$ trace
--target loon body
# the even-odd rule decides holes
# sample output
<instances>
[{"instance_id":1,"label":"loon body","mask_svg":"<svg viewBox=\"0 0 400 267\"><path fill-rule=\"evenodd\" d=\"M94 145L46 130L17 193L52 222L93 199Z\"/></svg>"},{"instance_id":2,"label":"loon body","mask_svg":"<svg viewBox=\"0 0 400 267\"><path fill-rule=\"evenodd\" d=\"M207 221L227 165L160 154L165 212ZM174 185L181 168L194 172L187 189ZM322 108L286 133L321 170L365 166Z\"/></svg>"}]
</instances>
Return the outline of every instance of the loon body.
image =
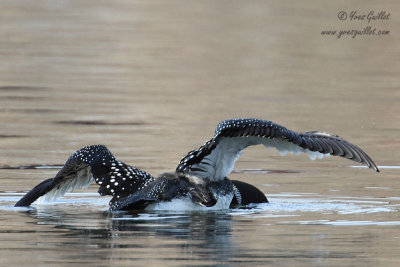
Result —
<instances>
[{"instance_id":1,"label":"loon body","mask_svg":"<svg viewBox=\"0 0 400 267\"><path fill-rule=\"evenodd\" d=\"M119 161L104 145L87 146L77 151L68 159L63 167L55 176L40 183L15 204L15 206L29 206L40 197L50 200L54 199L78 188L87 188L92 182L96 182L100 187L98 191L100 195L111 195L110 210L160 209L165 203L182 202L190 209L225 209L237 205L268 202L264 194L255 187L244 182L232 180L227 178L242 150L249 146L261 144L267 147L273 147L279 150L281 154L292 153L299 154L303 152L308 153L311 159L320 158L331 155L343 157L363 164L379 173L378 167L364 151L347 141L335 135L315 131L302 133L295 132L272 122L258 119L230 119L222 122L218 125L212 138L199 148L191 151L181 160L174 173L165 173L156 178L146 172Z\"/></svg>"}]
</instances>

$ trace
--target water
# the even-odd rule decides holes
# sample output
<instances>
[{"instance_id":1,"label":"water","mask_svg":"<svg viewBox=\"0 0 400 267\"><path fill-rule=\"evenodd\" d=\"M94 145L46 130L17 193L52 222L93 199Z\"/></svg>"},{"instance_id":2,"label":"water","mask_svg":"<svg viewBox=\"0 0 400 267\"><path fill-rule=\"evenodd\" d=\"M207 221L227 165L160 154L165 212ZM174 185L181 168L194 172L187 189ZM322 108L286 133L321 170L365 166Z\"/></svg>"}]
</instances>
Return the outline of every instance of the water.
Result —
<instances>
[{"instance_id":1,"label":"water","mask_svg":"<svg viewBox=\"0 0 400 267\"><path fill-rule=\"evenodd\" d=\"M349 266L354 263L372 265L378 264L390 257L397 257L396 236L400 222L387 219L396 217L400 206L398 199L395 205L392 198L334 196L328 197L316 194L296 193L285 193L270 195L271 204L260 204L241 209L216 212L126 212L113 213L107 212L107 199L100 199L93 194L73 193L54 203L15 209L2 203L3 219L13 223L3 227L3 246L18 264L29 260L24 256L40 250L40 255L34 262L51 265L56 264L121 265L125 264L144 265L150 263L154 265L180 265L249 264L328 265L336 265L338 261ZM1 194L1 200L13 202L21 196L6 194ZM382 246L393 246L393 248L382 250ZM25 252L20 256L22 248Z\"/></svg>"},{"instance_id":2,"label":"water","mask_svg":"<svg viewBox=\"0 0 400 267\"><path fill-rule=\"evenodd\" d=\"M0 32L0 180L0 266L66 266L179 265L366 266L398 266L400 241L399 123L400 105L398 47L399 7L389 1L373 3L355 2L350 6L345 2L330 2L323 6L312 1L286 4L280 1L257 2L191 1L131 1L95 2L1 1ZM217 212L149 212L111 213L107 211L109 198L97 197L97 188L94 184L87 190L72 193L52 203L35 204L32 208L13 208L13 204L28 190L41 181L53 176L73 151L90 144L104 143L119 159L154 175L174 169L182 156L211 138L218 121L235 117L256 117L271 120L297 131L320 130L338 134L363 148L382 169L380 174L335 157L310 162L306 155L281 157L276 151L259 147L248 148L240 158L230 178L246 181L258 187L268 196L270 203ZM372 22L374 27L391 30L390 36L362 36L338 39L320 35L321 30L366 27L368 22L339 21L337 15L343 9L364 11L384 9L392 14L390 20Z\"/></svg>"}]
</instances>

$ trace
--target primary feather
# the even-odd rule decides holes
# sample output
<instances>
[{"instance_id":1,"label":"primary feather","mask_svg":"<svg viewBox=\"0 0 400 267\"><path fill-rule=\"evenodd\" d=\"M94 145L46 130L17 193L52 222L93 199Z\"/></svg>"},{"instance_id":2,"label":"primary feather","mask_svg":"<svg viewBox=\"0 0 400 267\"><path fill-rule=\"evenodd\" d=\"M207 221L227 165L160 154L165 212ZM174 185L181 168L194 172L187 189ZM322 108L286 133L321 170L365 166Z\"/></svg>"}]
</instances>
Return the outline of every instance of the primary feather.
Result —
<instances>
[{"instance_id":1,"label":"primary feather","mask_svg":"<svg viewBox=\"0 0 400 267\"><path fill-rule=\"evenodd\" d=\"M230 119L222 122L218 125L215 131L214 137L199 148L188 153L180 162L176 170L177 172L188 173L215 181L223 179L232 171L234 164L242 151L245 147L261 144L267 147L275 147L281 154L292 153L299 154L303 152L308 154L311 159L320 158L331 155L343 157L363 164L378 171L379 169L366 153L358 147L343 139L335 135L315 131L302 133L295 132L273 122L257 119Z\"/></svg>"},{"instance_id":2,"label":"primary feather","mask_svg":"<svg viewBox=\"0 0 400 267\"><path fill-rule=\"evenodd\" d=\"M116 159L110 151L103 145L88 146L77 151L67 160L62 169L58 172L54 178L48 179L38 185L28 192L22 199L17 202L15 206L28 206L43 195L46 200L52 200L67 193L79 188L85 189L94 181L100 186L98 191L100 195L109 195L113 196L111 203L122 197L129 195L143 188L155 179L151 175L139 169L130 166Z\"/></svg>"}]
</instances>

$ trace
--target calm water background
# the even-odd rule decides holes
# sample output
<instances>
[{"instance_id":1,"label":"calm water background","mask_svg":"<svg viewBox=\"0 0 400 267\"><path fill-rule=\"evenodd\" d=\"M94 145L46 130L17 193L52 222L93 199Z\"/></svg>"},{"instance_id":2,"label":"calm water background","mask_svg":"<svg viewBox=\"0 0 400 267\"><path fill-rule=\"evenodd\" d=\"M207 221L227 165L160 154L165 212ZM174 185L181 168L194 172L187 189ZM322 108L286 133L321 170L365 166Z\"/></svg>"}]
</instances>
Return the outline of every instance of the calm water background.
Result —
<instances>
[{"instance_id":1,"label":"calm water background","mask_svg":"<svg viewBox=\"0 0 400 267\"><path fill-rule=\"evenodd\" d=\"M400 59L400 7L397 1L324 1L289 2L285 1L0 1L0 180L0 265L68 266L179 265L220 265L331 266L398 266L400 262L400 183L399 179L400 113ZM34 209L15 209L11 206L28 190L44 179L53 176L59 169L12 169L22 165L62 165L71 153L85 145L101 143L107 145L118 158L155 175L175 168L181 157L210 138L218 121L233 117L257 117L274 121L298 131L321 130L338 134L365 149L379 166L390 166L378 174L364 168L351 168L352 162L335 158L310 162L306 156L280 157L277 152L259 147L247 149L237 163L231 178L243 180L257 186L269 197L271 204L215 213L165 212L107 213L107 199L97 197L96 186L69 195L54 204L34 205ZM388 36L333 37L319 34L324 30L364 29L367 25L391 31ZM340 10L364 13L384 11L391 13L389 21L340 21L337 16Z\"/></svg>"}]
</instances>

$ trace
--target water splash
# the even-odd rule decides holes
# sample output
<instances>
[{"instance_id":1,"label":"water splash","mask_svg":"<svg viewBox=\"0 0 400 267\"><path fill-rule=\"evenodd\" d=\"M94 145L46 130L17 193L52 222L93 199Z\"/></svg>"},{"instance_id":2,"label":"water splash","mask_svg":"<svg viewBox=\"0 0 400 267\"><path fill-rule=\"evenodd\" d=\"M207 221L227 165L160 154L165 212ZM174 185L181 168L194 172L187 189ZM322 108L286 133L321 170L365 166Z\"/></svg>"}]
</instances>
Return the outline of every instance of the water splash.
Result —
<instances>
[{"instance_id":1,"label":"water splash","mask_svg":"<svg viewBox=\"0 0 400 267\"><path fill-rule=\"evenodd\" d=\"M269 218L279 224L299 224L344 225L348 226L357 225L397 225L400 221L378 221L374 219L380 215L400 211L400 203L397 203L400 199L391 197L385 198L341 196L334 196L322 195L314 193L297 193L283 192L279 194L268 194L270 203L256 204L250 205L240 208L223 211L227 214L234 217L259 218ZM75 193L69 193L56 201L35 204L30 208L22 208L22 210L28 210L33 208L38 210L55 209L86 209L97 210L103 212L108 209L109 197L99 197L97 193L79 192ZM120 216L114 217L111 220L135 220L150 221L162 219L178 219L186 216L191 211L168 211L148 212L144 211L132 216L125 212L121 212ZM24 194L20 193L6 192L0 194L0 210L10 210L21 211L21 208L14 208L13 204ZM317 218L316 220L280 221L279 218L300 218L307 213ZM364 220L347 220L347 216L352 215L363 215ZM325 220L320 218L328 215L331 216L339 217L339 220Z\"/></svg>"}]
</instances>

